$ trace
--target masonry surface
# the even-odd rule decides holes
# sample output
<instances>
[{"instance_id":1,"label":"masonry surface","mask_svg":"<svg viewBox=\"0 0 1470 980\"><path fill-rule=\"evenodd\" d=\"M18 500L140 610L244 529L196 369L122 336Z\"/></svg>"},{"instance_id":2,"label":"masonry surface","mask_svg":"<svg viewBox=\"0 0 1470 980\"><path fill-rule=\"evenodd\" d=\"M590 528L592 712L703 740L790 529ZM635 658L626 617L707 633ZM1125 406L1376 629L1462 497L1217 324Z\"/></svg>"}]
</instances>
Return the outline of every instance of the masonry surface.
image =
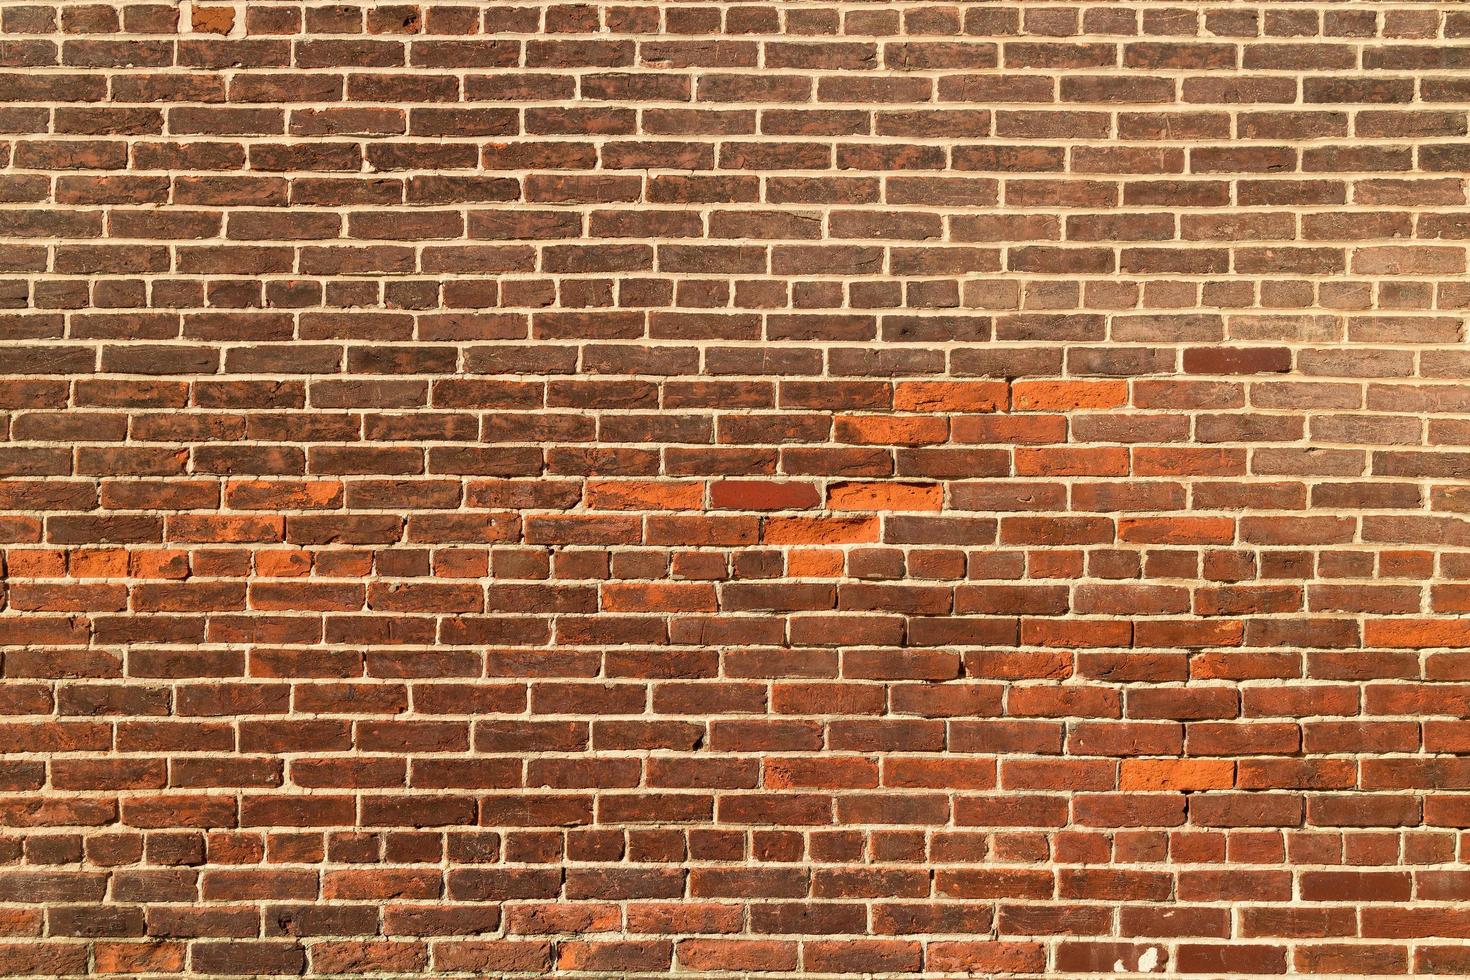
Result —
<instances>
[{"instance_id":1,"label":"masonry surface","mask_svg":"<svg viewBox=\"0 0 1470 980\"><path fill-rule=\"evenodd\" d=\"M252 3L0 3L0 755L0 975L387 975L1470 976L1470 359L1465 348L1470 9L1452 2L810 2L325 4Z\"/></svg>"}]
</instances>

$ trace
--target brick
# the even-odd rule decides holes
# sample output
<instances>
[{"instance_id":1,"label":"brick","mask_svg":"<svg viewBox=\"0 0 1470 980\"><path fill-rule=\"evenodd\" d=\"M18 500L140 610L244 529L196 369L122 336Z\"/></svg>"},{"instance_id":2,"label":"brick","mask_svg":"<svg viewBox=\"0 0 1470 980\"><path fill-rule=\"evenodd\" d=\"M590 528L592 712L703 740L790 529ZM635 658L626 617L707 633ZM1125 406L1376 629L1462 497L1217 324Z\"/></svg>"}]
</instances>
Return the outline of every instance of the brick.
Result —
<instances>
[{"instance_id":1,"label":"brick","mask_svg":"<svg viewBox=\"0 0 1470 980\"><path fill-rule=\"evenodd\" d=\"M1119 778L1119 788L1126 790L1194 790L1227 789L1234 785L1234 764L1226 760L1192 761L1157 760L1136 759L1123 761Z\"/></svg>"}]
</instances>

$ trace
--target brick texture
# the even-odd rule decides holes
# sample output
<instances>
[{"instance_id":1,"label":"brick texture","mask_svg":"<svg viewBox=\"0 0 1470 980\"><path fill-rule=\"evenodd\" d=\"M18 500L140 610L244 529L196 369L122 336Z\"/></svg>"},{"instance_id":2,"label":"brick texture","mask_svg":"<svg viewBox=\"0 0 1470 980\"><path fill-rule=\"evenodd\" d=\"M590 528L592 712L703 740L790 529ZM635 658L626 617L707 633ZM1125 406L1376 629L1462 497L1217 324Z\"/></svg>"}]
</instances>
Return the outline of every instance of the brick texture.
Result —
<instances>
[{"instance_id":1,"label":"brick texture","mask_svg":"<svg viewBox=\"0 0 1470 980\"><path fill-rule=\"evenodd\" d=\"M0 3L0 522L5 583L0 621L0 975L302 975L1470 975L1470 359L1465 350L1470 8L1454 2L726 2Z\"/></svg>"}]
</instances>

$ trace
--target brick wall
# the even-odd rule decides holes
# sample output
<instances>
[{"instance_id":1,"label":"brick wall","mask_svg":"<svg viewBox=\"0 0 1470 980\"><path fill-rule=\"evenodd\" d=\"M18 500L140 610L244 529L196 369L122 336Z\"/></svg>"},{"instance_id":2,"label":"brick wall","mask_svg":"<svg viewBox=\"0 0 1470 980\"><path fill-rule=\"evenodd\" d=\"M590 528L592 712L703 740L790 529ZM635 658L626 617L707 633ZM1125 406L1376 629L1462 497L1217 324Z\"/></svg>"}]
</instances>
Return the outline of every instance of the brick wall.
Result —
<instances>
[{"instance_id":1,"label":"brick wall","mask_svg":"<svg viewBox=\"0 0 1470 980\"><path fill-rule=\"evenodd\" d=\"M1453 2L806 3L0 3L0 511L6 587L0 621L0 974L699 973L1006 975L1470 974L1470 796L1470 400L1465 328L1470 10Z\"/></svg>"}]
</instances>

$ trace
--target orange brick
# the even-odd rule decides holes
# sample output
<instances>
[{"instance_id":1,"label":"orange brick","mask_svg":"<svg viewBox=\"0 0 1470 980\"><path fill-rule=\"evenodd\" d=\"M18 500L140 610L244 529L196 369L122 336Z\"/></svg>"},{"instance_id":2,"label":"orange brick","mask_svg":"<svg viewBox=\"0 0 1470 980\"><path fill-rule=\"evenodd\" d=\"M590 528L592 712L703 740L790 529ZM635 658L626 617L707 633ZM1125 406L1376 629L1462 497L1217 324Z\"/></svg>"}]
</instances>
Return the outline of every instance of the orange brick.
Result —
<instances>
[{"instance_id":1,"label":"orange brick","mask_svg":"<svg viewBox=\"0 0 1470 980\"><path fill-rule=\"evenodd\" d=\"M180 972L184 969L187 946L182 942L174 941L146 941L142 942L97 942L93 948L94 962L99 973L116 974L172 973Z\"/></svg>"},{"instance_id":2,"label":"orange brick","mask_svg":"<svg viewBox=\"0 0 1470 980\"><path fill-rule=\"evenodd\" d=\"M72 552L69 557L69 572L72 578L119 578L128 576L128 551L121 549L88 549Z\"/></svg>"},{"instance_id":3,"label":"orange brick","mask_svg":"<svg viewBox=\"0 0 1470 980\"><path fill-rule=\"evenodd\" d=\"M1231 788L1234 784L1234 763L1227 760L1186 760L1124 759L1121 764L1119 789L1144 792L1161 791L1189 791Z\"/></svg>"},{"instance_id":4,"label":"orange brick","mask_svg":"<svg viewBox=\"0 0 1470 980\"><path fill-rule=\"evenodd\" d=\"M225 489L226 502L231 508L250 510L299 510L336 508L341 506L344 487L342 482L333 480L243 480L227 482Z\"/></svg>"},{"instance_id":5,"label":"orange brick","mask_svg":"<svg viewBox=\"0 0 1470 980\"><path fill-rule=\"evenodd\" d=\"M815 549L793 549L788 552L787 563L787 574L792 577L811 578L841 577L845 563L844 554L839 550Z\"/></svg>"},{"instance_id":6,"label":"orange brick","mask_svg":"<svg viewBox=\"0 0 1470 980\"><path fill-rule=\"evenodd\" d=\"M1450 648L1461 649L1470 648L1470 620L1452 618L1448 619L1369 619L1364 624L1364 644L1371 647L1406 648Z\"/></svg>"},{"instance_id":7,"label":"orange brick","mask_svg":"<svg viewBox=\"0 0 1470 980\"><path fill-rule=\"evenodd\" d=\"M295 550L268 550L257 552L255 558L256 574L266 577L292 577L309 575L312 567L312 561L309 553Z\"/></svg>"},{"instance_id":8,"label":"orange brick","mask_svg":"<svg viewBox=\"0 0 1470 980\"><path fill-rule=\"evenodd\" d=\"M611 612L690 611L712 611L717 608L714 588L708 585L667 583L659 584L607 583L602 586L603 609Z\"/></svg>"},{"instance_id":9,"label":"orange brick","mask_svg":"<svg viewBox=\"0 0 1470 980\"><path fill-rule=\"evenodd\" d=\"M1098 409L1120 407L1128 404L1128 385L1122 381L1015 381L1011 389L1011 401L1014 411L1069 411L1081 409Z\"/></svg>"},{"instance_id":10,"label":"orange brick","mask_svg":"<svg viewBox=\"0 0 1470 980\"><path fill-rule=\"evenodd\" d=\"M191 570L190 555L188 551L169 549L135 550L129 554L129 576L142 579L182 579L188 577Z\"/></svg>"},{"instance_id":11,"label":"orange brick","mask_svg":"<svg viewBox=\"0 0 1470 980\"><path fill-rule=\"evenodd\" d=\"M6 570L10 576L18 578L52 578L63 577L66 573L67 557L63 552L34 549L19 549L6 552L4 557Z\"/></svg>"},{"instance_id":12,"label":"orange brick","mask_svg":"<svg viewBox=\"0 0 1470 980\"><path fill-rule=\"evenodd\" d=\"M216 7L202 6L193 6L191 12L191 20L190 25L195 32L227 35L231 33L234 24L235 12L233 8L221 6Z\"/></svg>"},{"instance_id":13,"label":"orange brick","mask_svg":"<svg viewBox=\"0 0 1470 980\"><path fill-rule=\"evenodd\" d=\"M1232 518L1204 518L1171 517L1167 518L1119 518L1119 540L1153 544L1230 544L1235 539L1235 524Z\"/></svg>"},{"instance_id":14,"label":"orange brick","mask_svg":"<svg viewBox=\"0 0 1470 980\"><path fill-rule=\"evenodd\" d=\"M872 517L793 517L789 518L771 517L765 519L762 534L762 543L774 545L820 545L873 542L878 540L879 521Z\"/></svg>"},{"instance_id":15,"label":"orange brick","mask_svg":"<svg viewBox=\"0 0 1470 980\"><path fill-rule=\"evenodd\" d=\"M922 511L939 511L943 505L943 487L937 484L917 484L890 482L853 482L832 484L827 490L827 507L836 510Z\"/></svg>"},{"instance_id":16,"label":"orange brick","mask_svg":"<svg viewBox=\"0 0 1470 980\"><path fill-rule=\"evenodd\" d=\"M605 480L601 481L588 481L586 488L586 499L588 507L595 510L695 510L701 507L704 497L704 484L699 482L680 483L657 481Z\"/></svg>"}]
</instances>

